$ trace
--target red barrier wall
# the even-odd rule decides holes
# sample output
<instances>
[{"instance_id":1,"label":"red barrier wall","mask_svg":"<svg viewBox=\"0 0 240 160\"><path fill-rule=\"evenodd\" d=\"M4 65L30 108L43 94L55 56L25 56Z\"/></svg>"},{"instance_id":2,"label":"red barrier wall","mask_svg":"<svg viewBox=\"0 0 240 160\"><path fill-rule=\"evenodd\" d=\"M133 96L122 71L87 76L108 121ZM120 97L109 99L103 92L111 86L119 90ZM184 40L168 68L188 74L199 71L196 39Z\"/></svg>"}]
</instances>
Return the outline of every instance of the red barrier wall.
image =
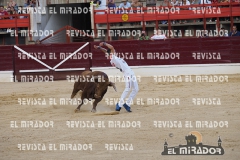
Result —
<instances>
[{"instance_id":1,"label":"red barrier wall","mask_svg":"<svg viewBox=\"0 0 240 160\"><path fill-rule=\"evenodd\" d=\"M109 42L114 46L115 50L122 58L127 58L123 56L132 54L134 59L127 59L127 63L131 66L152 65L163 65L186 64L202 64L225 63L240 63L240 50L237 49L240 44L239 37L235 37L231 38L225 37L226 38L220 37L222 38L203 38L181 39L169 39L165 41L161 40L157 41L115 41ZM100 50L96 50L94 52L94 56L99 58L93 58L92 63L92 67L97 67L110 66L109 61ZM154 53L159 53L159 56L165 56L162 58L149 59L147 55L149 52ZM212 54L216 53L216 55L220 54L220 59L206 58L207 54L209 57L209 53ZM167 52L170 56L172 53L179 54L179 58L177 57L167 58ZM194 53L201 55L200 59L194 58ZM143 59L138 58L141 54L145 58ZM92 44L98 45L99 43L95 42ZM94 50L94 49L92 45L90 50Z\"/></svg>"},{"instance_id":2,"label":"red barrier wall","mask_svg":"<svg viewBox=\"0 0 240 160\"><path fill-rule=\"evenodd\" d=\"M220 38L201 38L179 39L171 39L155 41L112 41L108 43L113 45L119 57L126 59L127 63L131 66L163 65L190 64L202 64L225 63L240 63L240 49L239 51L240 41L239 37L222 37ZM89 44L80 51L73 57L68 60L58 67L56 69L70 69L66 71L49 70L43 73L56 75L56 79L66 79L66 74L78 74L84 70L79 68L89 69L92 67L105 67L110 66L110 60L106 58L104 53L99 50L93 48L94 45L99 45L99 42L89 42ZM79 48L85 44L85 42L79 43L63 44L21 45L17 46L29 53L31 53L36 57L38 53L38 59L50 66L52 68L58 64ZM0 71L9 70L15 70L15 74L18 80L20 79L19 75L27 74L24 70L31 70L48 69L48 68L23 54L12 46L1 46L0 49L1 52L0 57ZM159 56L159 57L151 58L148 56L149 52ZM39 73L33 72L28 74L38 74ZM215 59L210 57L215 54ZM42 58L45 54L45 59ZM60 57L61 54L65 56ZM13 54L14 58L12 58Z\"/></svg>"},{"instance_id":3,"label":"red barrier wall","mask_svg":"<svg viewBox=\"0 0 240 160\"><path fill-rule=\"evenodd\" d=\"M1 46L0 49L0 71L13 71L13 57L12 48L13 50L12 46Z\"/></svg>"},{"instance_id":4,"label":"red barrier wall","mask_svg":"<svg viewBox=\"0 0 240 160\"><path fill-rule=\"evenodd\" d=\"M86 43L72 43L70 44L62 44L30 45L23 45L17 46L31 55L32 53L34 57L38 56L39 61L40 60L52 68L69 56L72 53L78 49L83 45ZM75 68L84 68L88 69L92 66L90 66L89 53L89 46L87 46L70 58L65 62L58 67L56 68L58 69ZM25 70L48 69L48 68L39 63L32 59L27 57L26 55L22 53L17 49L16 48L14 49L15 53L15 60L16 68L19 70ZM87 55L84 59L83 55Z\"/></svg>"},{"instance_id":5,"label":"red barrier wall","mask_svg":"<svg viewBox=\"0 0 240 160\"><path fill-rule=\"evenodd\" d=\"M50 75L54 76L54 80L66 79L67 75L78 75L84 70L89 70L91 66L91 59L92 57L89 51L89 45L87 45L73 56L60 65L54 70L52 69L77 50L86 43L72 43L70 44L58 44L26 45L18 46L18 47L39 60L44 63L50 67L50 69L47 67L21 52L21 50L14 48L15 68L15 73L17 81L21 81L21 75L33 75L35 76L40 75ZM36 70L46 70L48 71L41 72ZM59 71L59 69L64 69L63 71ZM27 70L33 70L31 71L25 71Z\"/></svg>"}]
</instances>

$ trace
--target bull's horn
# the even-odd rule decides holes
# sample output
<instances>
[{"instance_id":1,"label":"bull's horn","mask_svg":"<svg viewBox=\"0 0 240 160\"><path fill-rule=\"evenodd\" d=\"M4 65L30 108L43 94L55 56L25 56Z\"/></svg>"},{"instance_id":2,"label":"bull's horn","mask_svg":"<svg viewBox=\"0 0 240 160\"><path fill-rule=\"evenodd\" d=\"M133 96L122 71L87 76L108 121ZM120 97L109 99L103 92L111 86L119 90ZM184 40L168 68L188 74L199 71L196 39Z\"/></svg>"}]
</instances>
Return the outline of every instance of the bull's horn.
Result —
<instances>
[{"instance_id":1,"label":"bull's horn","mask_svg":"<svg viewBox=\"0 0 240 160\"><path fill-rule=\"evenodd\" d=\"M108 83L110 83L109 86L112 86L117 93L117 87L116 89L115 83L111 82Z\"/></svg>"}]
</instances>

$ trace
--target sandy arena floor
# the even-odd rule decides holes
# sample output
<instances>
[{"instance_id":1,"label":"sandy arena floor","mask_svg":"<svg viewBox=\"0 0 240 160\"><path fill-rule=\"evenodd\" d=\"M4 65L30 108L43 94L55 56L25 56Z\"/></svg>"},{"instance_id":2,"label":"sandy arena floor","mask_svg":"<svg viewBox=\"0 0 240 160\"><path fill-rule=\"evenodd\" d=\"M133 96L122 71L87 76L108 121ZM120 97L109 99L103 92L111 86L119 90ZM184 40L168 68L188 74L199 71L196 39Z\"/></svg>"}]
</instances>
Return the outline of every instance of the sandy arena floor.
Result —
<instances>
[{"instance_id":1,"label":"sandy arena floor","mask_svg":"<svg viewBox=\"0 0 240 160\"><path fill-rule=\"evenodd\" d=\"M109 88L104 98L97 106L97 113L91 113L92 104L83 105L80 113L74 113L74 109L78 106L69 104L64 105L60 105L60 98L70 98L73 86L73 82L61 81L45 83L0 83L1 92L0 111L0 132L1 136L0 151L0 160L30 159L65 160L86 159L90 160L94 159L130 159L154 160L161 159L181 159L185 160L200 159L210 159L239 160L240 154L240 108L239 104L240 100L240 75L228 75L228 82L219 83L179 82L171 83L155 82L153 77L142 77L139 86L140 90L136 97L132 106L132 113L128 113L123 108L120 113L115 115L102 115L103 112L110 113L115 110L115 102L107 103L110 98L119 98L124 88L124 83L119 82L115 83L119 92L115 92L113 88ZM210 156L202 155L161 155L165 138L169 147L187 144L185 136L192 131L199 131L202 135L202 143L206 145L217 146L218 136L221 136L222 146L225 151L225 155L214 155ZM219 98L221 105L194 105L193 98ZM213 128L200 128L196 126L196 121L224 121L224 126ZM176 101L169 105L147 104L147 100L151 98L166 98L174 100L180 100L179 105ZM175 121L182 124L182 127L162 126L156 127L154 121ZM20 123L25 121L35 122L34 123L43 121L47 127L31 127L24 128ZM23 103L24 98L39 98L41 104L33 105L20 105L20 99ZM85 151L81 148L78 150L60 150L60 143L62 147L71 144L78 144L85 147ZM120 121L121 125L111 128L108 124L112 121ZM127 128L122 126L124 122L131 122L131 127ZM75 121L75 128L71 128L66 124ZM185 126L186 121L191 121L192 129ZM137 105L137 99L142 99L145 104ZM54 99L57 104L49 104L50 98ZM123 145L125 150L119 150L118 144ZM82 127L76 127L77 122L82 122ZM50 150L51 144L54 144L56 150ZM34 144L39 145L38 150L35 150ZM91 125L84 127L83 122ZM42 100L45 100L46 105L42 105ZM104 123L105 129L99 126Z\"/></svg>"}]
</instances>

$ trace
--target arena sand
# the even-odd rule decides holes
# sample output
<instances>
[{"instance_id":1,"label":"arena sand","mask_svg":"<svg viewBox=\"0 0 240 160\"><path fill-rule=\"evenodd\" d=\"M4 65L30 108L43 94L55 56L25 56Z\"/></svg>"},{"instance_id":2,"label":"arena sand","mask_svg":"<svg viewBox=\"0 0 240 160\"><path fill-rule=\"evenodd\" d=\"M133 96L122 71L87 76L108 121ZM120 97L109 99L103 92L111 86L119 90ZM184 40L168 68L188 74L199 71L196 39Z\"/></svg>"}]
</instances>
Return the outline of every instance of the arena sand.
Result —
<instances>
[{"instance_id":1,"label":"arena sand","mask_svg":"<svg viewBox=\"0 0 240 160\"><path fill-rule=\"evenodd\" d=\"M154 159L165 159L169 160L180 159L188 160L193 159L218 159L239 160L240 154L240 108L239 104L240 100L240 75L229 75L228 82L218 83L200 83L194 82L190 83L184 82L180 83L160 82L155 82L153 77L142 77L139 86L140 90L136 97L132 106L132 113L129 113L123 108L119 114L106 114L109 113L114 113L115 103L111 104L107 104L108 98L119 98L124 88L124 83L116 82L118 92L115 92L113 88L109 88L103 99L98 105L96 114L90 112L92 107L90 103L83 105L80 113L74 113L75 105L60 105L60 98L69 98L73 88L73 83L65 81L61 81L45 83L0 83L1 92L0 111L0 130L1 135L0 152L0 159L6 160L27 159L46 159L51 160L68 159L72 160L79 159L86 159L90 160L99 159ZM184 145L187 143L184 137L192 131L198 131L202 136L202 143L205 145L217 146L218 136L220 136L222 141L222 146L225 151L224 155L171 155L165 156L161 155L164 145L165 139L167 139L168 147L178 146L180 144ZM170 105L147 104L147 98L180 98L180 104ZM196 121L227 121L229 124L222 127L210 128L196 128ZM222 105L194 105L192 98L219 98ZM92 144L92 149L82 150L60 150L60 144ZM22 121L40 122L54 122L53 126L38 128L31 127L25 128L21 127ZM128 121L132 123L140 123L140 127L121 128L117 126L111 129L108 124L111 121L119 121L122 123ZM39 98L39 100L46 99L46 105L21 105L19 100L25 98ZM69 128L67 123L71 121L79 121L87 123L89 121L96 124L90 128ZM173 127L169 126L163 127L156 127L153 121L176 121L182 124L182 127ZM124 150L108 148L106 144L124 145ZM25 144L41 144L37 150L27 149ZM192 128L184 127L185 121L191 121ZM54 98L57 104L49 104L49 98ZM142 98L143 105L137 105L137 99ZM49 145L55 144L56 150L50 150ZM98 126L100 122L104 123L105 129ZM40 150L43 146L45 146L47 150ZM14 124L16 120L17 128ZM24 145L26 150L22 150Z\"/></svg>"}]
</instances>

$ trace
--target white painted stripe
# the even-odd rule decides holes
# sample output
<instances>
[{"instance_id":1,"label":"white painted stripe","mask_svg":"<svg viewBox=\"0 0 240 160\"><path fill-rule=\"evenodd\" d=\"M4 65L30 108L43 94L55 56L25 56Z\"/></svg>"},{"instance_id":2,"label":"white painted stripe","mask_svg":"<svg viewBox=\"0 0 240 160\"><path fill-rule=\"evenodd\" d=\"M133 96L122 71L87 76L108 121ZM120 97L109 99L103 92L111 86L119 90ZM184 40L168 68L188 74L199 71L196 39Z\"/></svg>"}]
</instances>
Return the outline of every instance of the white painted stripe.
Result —
<instances>
[{"instance_id":1,"label":"white painted stripe","mask_svg":"<svg viewBox=\"0 0 240 160\"><path fill-rule=\"evenodd\" d=\"M14 47L23 53L27 55L36 61L48 68L52 70L53 68L49 66L43 62L34 57L25 51L15 45L14 46Z\"/></svg>"},{"instance_id":2,"label":"white painted stripe","mask_svg":"<svg viewBox=\"0 0 240 160\"><path fill-rule=\"evenodd\" d=\"M67 71L80 70L85 70L85 68L67 68L65 69L55 69L55 71Z\"/></svg>"},{"instance_id":3,"label":"white painted stripe","mask_svg":"<svg viewBox=\"0 0 240 160\"><path fill-rule=\"evenodd\" d=\"M92 67L89 69L116 69L116 67Z\"/></svg>"},{"instance_id":4,"label":"white painted stripe","mask_svg":"<svg viewBox=\"0 0 240 160\"><path fill-rule=\"evenodd\" d=\"M19 70L20 73L35 72L48 72L50 70L46 69L41 69L43 70Z\"/></svg>"},{"instance_id":5,"label":"white painted stripe","mask_svg":"<svg viewBox=\"0 0 240 160\"><path fill-rule=\"evenodd\" d=\"M86 43L78 49L73 53L66 58L54 67L52 68L55 69L60 66L60 65L66 61L71 57L76 54L76 53L82 49L87 45L90 43L88 42Z\"/></svg>"},{"instance_id":6,"label":"white painted stripe","mask_svg":"<svg viewBox=\"0 0 240 160\"><path fill-rule=\"evenodd\" d=\"M12 71L0 71L0 74L12 74L14 72Z\"/></svg>"}]
</instances>

